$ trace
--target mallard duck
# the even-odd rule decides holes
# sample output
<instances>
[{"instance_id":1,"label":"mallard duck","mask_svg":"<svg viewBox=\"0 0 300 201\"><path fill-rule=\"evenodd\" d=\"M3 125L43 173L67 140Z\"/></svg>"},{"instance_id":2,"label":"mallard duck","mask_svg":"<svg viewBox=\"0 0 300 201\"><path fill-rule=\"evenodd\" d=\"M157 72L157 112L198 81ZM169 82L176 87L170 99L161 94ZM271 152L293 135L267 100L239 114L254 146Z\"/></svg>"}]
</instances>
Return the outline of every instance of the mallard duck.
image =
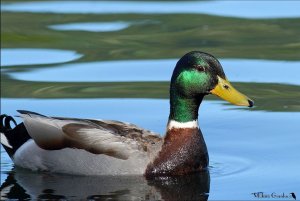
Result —
<instances>
[{"instance_id":1,"label":"mallard duck","mask_svg":"<svg viewBox=\"0 0 300 201\"><path fill-rule=\"evenodd\" d=\"M159 175L183 175L203 170L208 167L209 160L207 148L202 134L198 124L198 109L204 97L209 94L214 94L235 105L253 107L253 101L236 90L228 81L218 60L210 54L198 51L193 51L186 54L177 62L171 79L170 90L170 112L165 136L161 137L157 134L132 124L116 121L54 117L50 117L29 111L17 110L24 121L11 130L9 121L15 121L10 116L2 115L1 136L1 143L16 165L33 170L49 171L60 173L90 175L144 175L148 177Z\"/></svg>"}]
</instances>

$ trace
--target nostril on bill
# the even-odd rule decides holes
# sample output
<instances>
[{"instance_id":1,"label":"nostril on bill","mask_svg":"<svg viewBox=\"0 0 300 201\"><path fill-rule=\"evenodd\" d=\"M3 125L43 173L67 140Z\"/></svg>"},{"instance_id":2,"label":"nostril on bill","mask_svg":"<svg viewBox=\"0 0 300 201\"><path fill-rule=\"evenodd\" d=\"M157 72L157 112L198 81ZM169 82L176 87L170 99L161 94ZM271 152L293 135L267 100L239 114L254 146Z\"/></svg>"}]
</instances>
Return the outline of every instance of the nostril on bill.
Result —
<instances>
[{"instance_id":1,"label":"nostril on bill","mask_svg":"<svg viewBox=\"0 0 300 201\"><path fill-rule=\"evenodd\" d=\"M254 103L254 101L250 100L248 100L249 106L247 107L253 107Z\"/></svg>"}]
</instances>

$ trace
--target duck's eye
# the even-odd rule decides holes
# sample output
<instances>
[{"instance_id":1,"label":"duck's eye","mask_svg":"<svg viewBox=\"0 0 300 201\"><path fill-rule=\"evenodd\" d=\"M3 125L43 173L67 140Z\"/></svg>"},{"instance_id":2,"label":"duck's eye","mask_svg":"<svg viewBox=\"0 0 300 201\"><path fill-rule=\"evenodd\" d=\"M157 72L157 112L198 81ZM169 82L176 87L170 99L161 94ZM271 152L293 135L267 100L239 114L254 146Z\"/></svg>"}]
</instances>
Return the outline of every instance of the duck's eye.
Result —
<instances>
[{"instance_id":1,"label":"duck's eye","mask_svg":"<svg viewBox=\"0 0 300 201\"><path fill-rule=\"evenodd\" d=\"M230 87L228 85L224 84L223 86L227 91Z\"/></svg>"},{"instance_id":2,"label":"duck's eye","mask_svg":"<svg viewBox=\"0 0 300 201\"><path fill-rule=\"evenodd\" d=\"M197 71L201 72L205 71L205 67L204 67L200 65L195 65L194 67Z\"/></svg>"}]
</instances>

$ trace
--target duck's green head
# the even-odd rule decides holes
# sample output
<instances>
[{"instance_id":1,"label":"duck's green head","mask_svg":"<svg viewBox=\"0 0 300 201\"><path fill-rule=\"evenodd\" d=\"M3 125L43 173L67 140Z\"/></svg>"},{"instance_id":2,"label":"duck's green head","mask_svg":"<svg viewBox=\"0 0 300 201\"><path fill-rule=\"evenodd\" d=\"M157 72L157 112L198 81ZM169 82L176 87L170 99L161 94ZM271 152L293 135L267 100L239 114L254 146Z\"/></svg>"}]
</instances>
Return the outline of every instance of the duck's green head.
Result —
<instances>
[{"instance_id":1,"label":"duck's green head","mask_svg":"<svg viewBox=\"0 0 300 201\"><path fill-rule=\"evenodd\" d=\"M231 85L227 79L220 63L215 57L207 53L198 51L194 51L186 54L178 61L172 76L170 89L171 107L171 111L170 118L178 121L185 122L195 118L195 115L198 116L198 108L204 96L208 94L214 94L235 105L246 106L253 107L253 101L246 96L239 92ZM198 106L194 112L194 105ZM187 114L192 112L191 116Z\"/></svg>"}]
</instances>

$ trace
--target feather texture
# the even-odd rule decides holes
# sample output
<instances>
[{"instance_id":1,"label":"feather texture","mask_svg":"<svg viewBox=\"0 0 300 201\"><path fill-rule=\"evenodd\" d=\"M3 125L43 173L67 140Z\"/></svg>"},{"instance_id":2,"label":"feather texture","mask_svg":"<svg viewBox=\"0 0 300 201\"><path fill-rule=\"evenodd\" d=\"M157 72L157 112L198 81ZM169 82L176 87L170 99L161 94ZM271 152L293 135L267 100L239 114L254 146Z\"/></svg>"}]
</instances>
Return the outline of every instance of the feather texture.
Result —
<instances>
[{"instance_id":1,"label":"feather texture","mask_svg":"<svg viewBox=\"0 0 300 201\"><path fill-rule=\"evenodd\" d=\"M143 174L147 164L153 160L161 148L163 139L158 135L150 131L142 129L132 124L116 121L97 120L54 117L49 117L26 111L22 111L20 116L24 119L24 124L28 132L32 139L23 145L17 152L14 158L15 163L21 166L33 169L50 170L54 168L60 170L54 170L57 172L67 172L67 167L74 166L89 164L90 167L84 167L84 172L89 169L88 175L92 172L96 174L95 171L90 169L96 167L101 174L135 174ZM75 159L80 157L77 162L69 162ZM122 173L119 172L120 168L122 168ZM75 169L81 169L80 166ZM36 164L33 168L32 164ZM22 161L27 161L26 164Z\"/></svg>"},{"instance_id":2,"label":"feather texture","mask_svg":"<svg viewBox=\"0 0 300 201\"><path fill-rule=\"evenodd\" d=\"M143 152L147 152L149 146L159 143L162 139L156 134L152 132L139 128L135 125L116 121L106 121L82 119L60 118L47 117L34 113L24 113L20 115L24 120L24 124L30 136L32 137L39 147L48 150L56 150L66 148L72 148L85 149L85 150L95 154L103 154L122 159L128 159L132 153L138 151Z\"/></svg>"}]
</instances>

